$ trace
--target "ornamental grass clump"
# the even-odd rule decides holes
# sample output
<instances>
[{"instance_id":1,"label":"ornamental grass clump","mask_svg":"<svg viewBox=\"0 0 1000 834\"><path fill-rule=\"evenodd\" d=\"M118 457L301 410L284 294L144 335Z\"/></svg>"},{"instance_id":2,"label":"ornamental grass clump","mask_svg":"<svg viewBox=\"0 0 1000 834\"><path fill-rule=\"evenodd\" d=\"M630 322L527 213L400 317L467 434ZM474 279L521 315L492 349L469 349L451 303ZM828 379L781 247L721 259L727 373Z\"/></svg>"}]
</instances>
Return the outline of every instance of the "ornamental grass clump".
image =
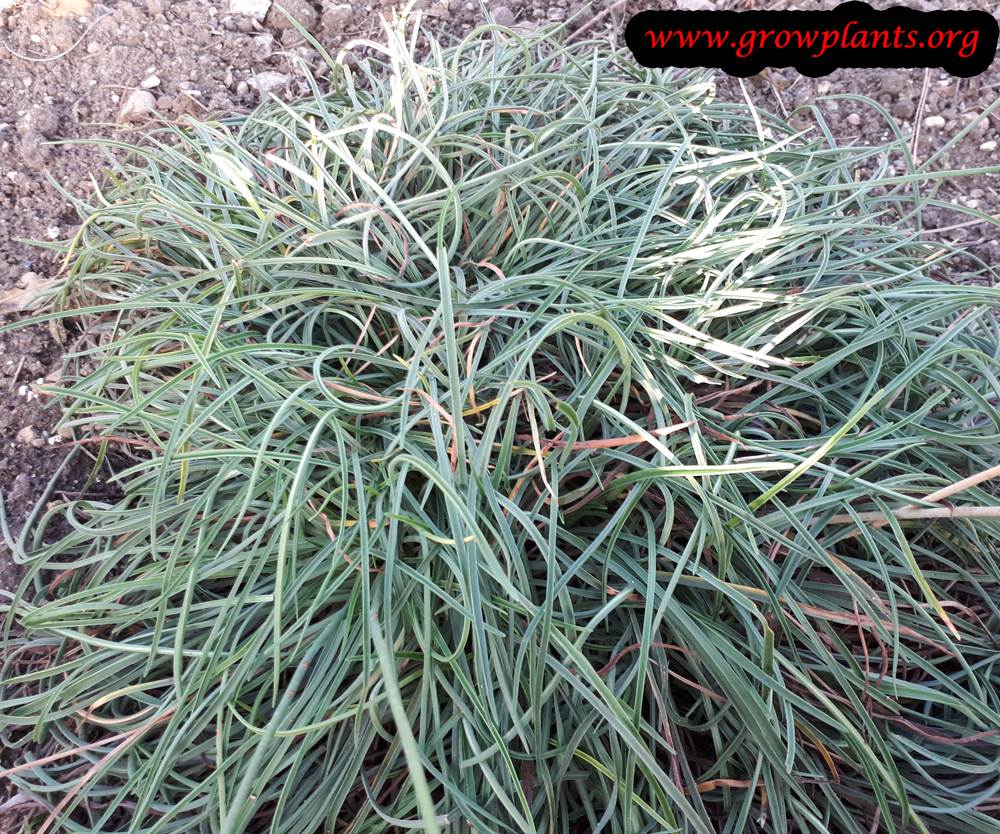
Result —
<instances>
[{"instance_id":1,"label":"ornamental grass clump","mask_svg":"<svg viewBox=\"0 0 1000 834\"><path fill-rule=\"evenodd\" d=\"M79 322L62 380L45 388L58 398L75 453L114 467L120 498L49 500L18 539L4 533L28 573L10 602L0 717L12 783L41 806L35 831L148 833L625 832L950 832L1000 832L1000 607L998 290L937 279L951 253L923 241L919 214L945 176L931 158L915 170L900 134L888 148L836 147L818 109L816 129L802 132L746 103L716 102L709 77L643 68L597 43L483 27L457 45L414 58L415 30L395 21L368 58L335 62L331 88L291 104L271 100L249 116L163 129L117 166L101 192L79 206L85 222L70 245L57 308L41 317Z\"/></svg>"}]
</instances>

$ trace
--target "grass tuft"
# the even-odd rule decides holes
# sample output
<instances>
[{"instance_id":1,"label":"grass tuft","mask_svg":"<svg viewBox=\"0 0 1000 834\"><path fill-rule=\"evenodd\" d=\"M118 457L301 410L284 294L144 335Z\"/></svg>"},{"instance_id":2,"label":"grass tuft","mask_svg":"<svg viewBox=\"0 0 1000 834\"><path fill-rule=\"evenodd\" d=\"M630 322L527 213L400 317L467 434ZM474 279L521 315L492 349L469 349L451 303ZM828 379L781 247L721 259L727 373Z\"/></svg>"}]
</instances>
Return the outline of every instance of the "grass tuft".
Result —
<instances>
[{"instance_id":1,"label":"grass tuft","mask_svg":"<svg viewBox=\"0 0 1000 834\"><path fill-rule=\"evenodd\" d=\"M412 30L393 22L374 58L337 66L334 89L289 105L272 100L245 118L165 128L115 167L104 191L79 207L85 220L68 253L60 306L41 319L76 317L84 326L55 394L79 453L116 462L117 500L72 499L44 506L12 546L28 575L10 602L0 708L0 736L17 763L4 774L45 809L35 832L515 832L866 833L1000 831L1000 643L997 469L1000 457L998 290L934 279L950 253L923 243L919 209L948 174L927 167L891 173L890 155L907 156L901 135L888 148L835 147L824 122L808 133L745 105L717 101L708 77L643 69L598 44L482 28L457 45L414 59Z\"/></svg>"}]
</instances>

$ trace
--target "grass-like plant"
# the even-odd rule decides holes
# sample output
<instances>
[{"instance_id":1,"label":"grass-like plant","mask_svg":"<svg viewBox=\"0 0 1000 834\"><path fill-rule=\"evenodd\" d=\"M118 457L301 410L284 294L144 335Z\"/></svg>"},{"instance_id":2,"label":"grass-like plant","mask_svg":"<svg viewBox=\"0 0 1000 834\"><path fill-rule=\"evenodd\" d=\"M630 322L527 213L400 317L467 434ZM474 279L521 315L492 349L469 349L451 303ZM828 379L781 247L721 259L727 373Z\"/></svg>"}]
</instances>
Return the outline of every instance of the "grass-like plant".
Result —
<instances>
[{"instance_id":1,"label":"grass-like plant","mask_svg":"<svg viewBox=\"0 0 1000 834\"><path fill-rule=\"evenodd\" d=\"M121 498L44 504L21 537L6 536L28 573L9 610L0 715L11 781L43 807L35 833L51 832L422 832L971 833L1000 832L999 500L993 490L1000 460L1000 291L932 278L950 253L923 241L919 215L945 176L933 157L914 170L901 134L886 148L836 147L818 109L816 130L802 133L746 104L715 101L708 77L644 69L595 43L485 29L415 61L413 30L394 22L371 58L335 69L333 88L293 104L269 102L248 117L155 132L89 203L68 255L59 316L83 323L57 394L78 453L116 462Z\"/></svg>"}]
</instances>

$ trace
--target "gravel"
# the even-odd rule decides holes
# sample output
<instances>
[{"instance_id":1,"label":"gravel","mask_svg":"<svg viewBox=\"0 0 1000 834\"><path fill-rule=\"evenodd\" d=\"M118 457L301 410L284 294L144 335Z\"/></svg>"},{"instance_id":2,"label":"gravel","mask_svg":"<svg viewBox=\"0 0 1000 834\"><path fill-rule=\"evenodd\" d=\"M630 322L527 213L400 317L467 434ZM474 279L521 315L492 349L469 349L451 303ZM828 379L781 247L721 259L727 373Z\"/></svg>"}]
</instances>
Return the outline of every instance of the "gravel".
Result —
<instances>
[{"instance_id":1,"label":"gravel","mask_svg":"<svg viewBox=\"0 0 1000 834\"><path fill-rule=\"evenodd\" d=\"M243 15L251 17L259 21L263 21L268 13L271 6L271 0L230 0L229 7L229 11L233 14Z\"/></svg>"},{"instance_id":2,"label":"gravel","mask_svg":"<svg viewBox=\"0 0 1000 834\"><path fill-rule=\"evenodd\" d=\"M295 31L289 16L309 31L316 26L319 15L313 4L307 0L282 0L281 5L287 10L287 14L278 9L277 6L272 6L265 19L266 25L278 31L290 30Z\"/></svg>"},{"instance_id":3,"label":"gravel","mask_svg":"<svg viewBox=\"0 0 1000 834\"><path fill-rule=\"evenodd\" d=\"M292 81L291 76L286 74L272 71L263 71L265 72L255 73L250 80L250 85L256 88L262 94L271 92L287 85Z\"/></svg>"},{"instance_id":4,"label":"gravel","mask_svg":"<svg viewBox=\"0 0 1000 834\"><path fill-rule=\"evenodd\" d=\"M146 118L155 111L157 102L152 93L145 89L138 89L132 91L125 100L119 113L119 122L132 122Z\"/></svg>"}]
</instances>

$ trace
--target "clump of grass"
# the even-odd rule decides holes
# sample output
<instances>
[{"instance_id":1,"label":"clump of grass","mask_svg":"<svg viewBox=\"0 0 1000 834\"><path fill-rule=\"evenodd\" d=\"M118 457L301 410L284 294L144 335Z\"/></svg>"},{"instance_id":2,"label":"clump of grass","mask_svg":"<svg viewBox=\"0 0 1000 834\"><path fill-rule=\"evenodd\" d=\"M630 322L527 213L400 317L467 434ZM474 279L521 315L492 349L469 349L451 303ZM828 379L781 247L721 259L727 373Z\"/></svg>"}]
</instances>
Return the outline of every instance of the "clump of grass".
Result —
<instances>
[{"instance_id":1,"label":"clump of grass","mask_svg":"<svg viewBox=\"0 0 1000 834\"><path fill-rule=\"evenodd\" d=\"M6 775L50 812L38 832L596 832L982 832L999 830L998 549L998 291L932 279L947 253L922 243L916 183L942 180L931 168L890 175L886 148L836 148L823 124L808 135L745 105L715 101L707 77L642 69L598 44L519 37L493 26L416 62L411 31L394 23L376 57L339 71L333 90L290 105L272 101L246 118L166 129L116 170L104 194L80 206L85 221L68 257L63 309L87 325L56 394L82 454L119 453L120 501L72 500L40 508L31 528L11 543L28 575L8 608L20 631L7 642L0 720L4 742L21 760Z\"/></svg>"}]
</instances>

